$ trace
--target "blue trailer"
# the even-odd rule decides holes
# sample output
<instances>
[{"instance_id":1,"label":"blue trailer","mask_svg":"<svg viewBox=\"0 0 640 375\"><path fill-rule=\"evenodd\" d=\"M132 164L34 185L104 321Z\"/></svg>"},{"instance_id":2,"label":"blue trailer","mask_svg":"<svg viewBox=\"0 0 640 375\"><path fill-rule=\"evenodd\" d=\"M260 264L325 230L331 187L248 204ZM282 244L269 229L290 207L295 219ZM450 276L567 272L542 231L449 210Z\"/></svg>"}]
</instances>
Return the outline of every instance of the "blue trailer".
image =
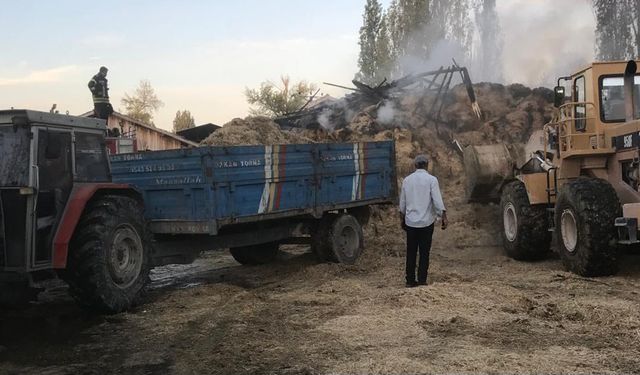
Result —
<instances>
[{"instance_id":1,"label":"blue trailer","mask_svg":"<svg viewBox=\"0 0 640 375\"><path fill-rule=\"evenodd\" d=\"M280 243L310 242L313 250L321 259L352 264L363 250L362 226L368 219L370 205L393 203L397 195L394 142L390 141L338 144L303 144L252 146L208 147L114 155L111 159L112 182L133 185L141 194L145 210L145 217L154 236L153 264L189 263L203 250L230 248L233 257L243 264L263 264L275 258Z\"/></svg>"}]
</instances>

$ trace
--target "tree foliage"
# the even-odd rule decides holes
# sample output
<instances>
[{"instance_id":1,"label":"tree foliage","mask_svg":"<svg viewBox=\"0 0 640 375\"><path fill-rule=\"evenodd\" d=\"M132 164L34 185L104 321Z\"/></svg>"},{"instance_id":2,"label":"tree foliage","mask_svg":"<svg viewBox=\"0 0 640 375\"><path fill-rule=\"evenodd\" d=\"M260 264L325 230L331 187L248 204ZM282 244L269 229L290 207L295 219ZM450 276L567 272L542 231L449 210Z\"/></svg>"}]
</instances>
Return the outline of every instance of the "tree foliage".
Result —
<instances>
[{"instance_id":1,"label":"tree foliage","mask_svg":"<svg viewBox=\"0 0 640 375\"><path fill-rule=\"evenodd\" d=\"M385 14L381 19L375 46L376 54L376 70L374 76L374 82L379 83L386 79L391 78L391 74L393 69L393 61L392 48L388 25L387 15Z\"/></svg>"},{"instance_id":2,"label":"tree foliage","mask_svg":"<svg viewBox=\"0 0 640 375\"><path fill-rule=\"evenodd\" d=\"M125 108L125 113L126 115L144 123L155 126L153 122L153 116L158 109L164 105L164 104L157 96L151 84L148 80L141 80L133 95L125 94L121 101L122 104Z\"/></svg>"},{"instance_id":3,"label":"tree foliage","mask_svg":"<svg viewBox=\"0 0 640 375\"><path fill-rule=\"evenodd\" d=\"M305 81L296 82L292 82L288 76L281 76L280 81L281 87L270 81L265 81L256 89L245 89L245 94L248 103L255 107L249 110L252 115L263 115L271 117L276 117L292 113L300 109L309 99L311 95L313 95L317 88L314 84L309 83Z\"/></svg>"},{"instance_id":4,"label":"tree foliage","mask_svg":"<svg viewBox=\"0 0 640 375\"><path fill-rule=\"evenodd\" d=\"M476 52L476 60L479 74L476 78L484 81L495 82L502 82L503 78L502 58L503 46L503 42L500 24L496 8L496 0L477 0L474 6L474 11L480 42Z\"/></svg>"},{"instance_id":5,"label":"tree foliage","mask_svg":"<svg viewBox=\"0 0 640 375\"><path fill-rule=\"evenodd\" d=\"M367 0L363 16L363 25L360 31L360 42L359 75L365 82L378 83L383 79L406 74L425 64L431 58L435 45L441 41L448 41L457 44L467 57L471 56L473 25L470 18L471 0L392 0L385 13L377 1ZM375 36L375 41L371 42L372 36Z\"/></svg>"},{"instance_id":6,"label":"tree foliage","mask_svg":"<svg viewBox=\"0 0 640 375\"><path fill-rule=\"evenodd\" d=\"M183 130L195 127L195 119L188 110L178 110L175 117L173 121L173 131L176 133Z\"/></svg>"},{"instance_id":7,"label":"tree foliage","mask_svg":"<svg viewBox=\"0 0 640 375\"><path fill-rule=\"evenodd\" d=\"M382 6L378 0L367 0L363 16L363 24L359 31L359 39L360 51L358 61L359 71L356 76L356 79L365 83L373 85L377 83L378 67L378 54L377 50L378 44L377 40L379 36L383 16L382 13Z\"/></svg>"},{"instance_id":8,"label":"tree foliage","mask_svg":"<svg viewBox=\"0 0 640 375\"><path fill-rule=\"evenodd\" d=\"M593 5L596 18L596 48L598 59L605 61L637 58L640 54L640 0L594 0Z\"/></svg>"}]
</instances>

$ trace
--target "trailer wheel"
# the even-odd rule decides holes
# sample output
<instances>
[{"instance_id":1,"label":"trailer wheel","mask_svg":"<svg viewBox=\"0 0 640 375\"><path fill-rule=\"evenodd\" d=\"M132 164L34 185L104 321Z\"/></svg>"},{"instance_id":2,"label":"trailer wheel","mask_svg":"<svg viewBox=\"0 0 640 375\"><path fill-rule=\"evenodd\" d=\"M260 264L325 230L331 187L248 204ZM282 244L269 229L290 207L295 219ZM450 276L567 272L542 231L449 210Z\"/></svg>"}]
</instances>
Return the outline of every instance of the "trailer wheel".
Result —
<instances>
[{"instance_id":1,"label":"trailer wheel","mask_svg":"<svg viewBox=\"0 0 640 375\"><path fill-rule=\"evenodd\" d=\"M344 214L337 217L330 227L328 242L330 243L333 254L340 263L349 264L354 264L357 259L361 254L363 250L363 232L360 223L352 216L348 214Z\"/></svg>"},{"instance_id":2,"label":"trailer wheel","mask_svg":"<svg viewBox=\"0 0 640 375\"><path fill-rule=\"evenodd\" d=\"M338 216L337 214L325 214L320 220L316 229L312 236L311 249L320 261L325 262L338 262L338 260L333 252L329 238L331 227Z\"/></svg>"},{"instance_id":3,"label":"trailer wheel","mask_svg":"<svg viewBox=\"0 0 640 375\"><path fill-rule=\"evenodd\" d=\"M548 230L548 221L546 207L542 205L530 205L525 186L521 181L514 181L503 187L501 198L501 205L503 220L503 246L508 256L517 260L536 260L544 258L549 252L551 240L551 234Z\"/></svg>"},{"instance_id":4,"label":"trailer wheel","mask_svg":"<svg viewBox=\"0 0 640 375\"><path fill-rule=\"evenodd\" d=\"M130 308L141 294L149 278L151 247L151 236L143 217L143 206L136 200L129 197L114 195L105 195L91 202L86 208L78 224L71 240L67 268L61 275L68 282L70 293L80 305L106 313L116 313Z\"/></svg>"},{"instance_id":5,"label":"trailer wheel","mask_svg":"<svg viewBox=\"0 0 640 375\"><path fill-rule=\"evenodd\" d=\"M615 274L618 270L617 255L615 244L615 218L620 215L620 204L615 191L609 183L604 180L592 178L578 178L565 184L561 190L557 200L555 211L555 220L559 254L566 269L583 276L602 276Z\"/></svg>"},{"instance_id":6,"label":"trailer wheel","mask_svg":"<svg viewBox=\"0 0 640 375\"><path fill-rule=\"evenodd\" d=\"M236 261L244 265L260 265L269 263L275 260L277 256L279 248L279 242L273 242L271 243L261 244L234 248L230 248L230 252Z\"/></svg>"}]
</instances>

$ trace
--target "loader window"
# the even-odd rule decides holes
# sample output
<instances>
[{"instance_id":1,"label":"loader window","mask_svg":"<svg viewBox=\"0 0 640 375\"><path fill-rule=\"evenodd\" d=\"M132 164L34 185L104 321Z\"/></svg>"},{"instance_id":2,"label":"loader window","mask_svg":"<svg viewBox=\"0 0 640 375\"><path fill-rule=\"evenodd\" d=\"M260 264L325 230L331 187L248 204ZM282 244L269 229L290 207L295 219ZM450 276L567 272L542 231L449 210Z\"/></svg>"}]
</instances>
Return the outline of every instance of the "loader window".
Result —
<instances>
[{"instance_id":1,"label":"loader window","mask_svg":"<svg viewBox=\"0 0 640 375\"><path fill-rule=\"evenodd\" d=\"M624 85L624 80L623 76L608 76L600 79L600 96L601 120L604 122L625 122ZM634 82L634 94L636 118L640 118L640 75L636 75Z\"/></svg>"},{"instance_id":2,"label":"loader window","mask_svg":"<svg viewBox=\"0 0 640 375\"><path fill-rule=\"evenodd\" d=\"M586 127L586 104L579 104L575 106L575 111L574 115L575 121L575 127L577 131L584 131ZM584 76L580 76L574 80L574 102L586 102L585 84L585 80Z\"/></svg>"}]
</instances>

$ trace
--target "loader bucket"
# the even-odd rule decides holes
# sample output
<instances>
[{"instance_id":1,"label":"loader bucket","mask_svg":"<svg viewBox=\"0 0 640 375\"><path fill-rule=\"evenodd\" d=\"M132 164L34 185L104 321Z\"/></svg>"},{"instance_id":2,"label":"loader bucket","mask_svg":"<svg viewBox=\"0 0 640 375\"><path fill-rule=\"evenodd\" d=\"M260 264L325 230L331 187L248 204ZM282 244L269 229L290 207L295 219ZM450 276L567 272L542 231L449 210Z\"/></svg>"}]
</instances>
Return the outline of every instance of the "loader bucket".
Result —
<instances>
[{"instance_id":1,"label":"loader bucket","mask_svg":"<svg viewBox=\"0 0 640 375\"><path fill-rule=\"evenodd\" d=\"M515 165L517 159L514 154L518 152L512 147L510 148L503 144L494 144L496 145L473 146L466 147L463 154L466 179L467 183L466 185L467 201L484 203L493 202L497 202L500 198L500 190L504 183L513 178Z\"/></svg>"}]
</instances>

